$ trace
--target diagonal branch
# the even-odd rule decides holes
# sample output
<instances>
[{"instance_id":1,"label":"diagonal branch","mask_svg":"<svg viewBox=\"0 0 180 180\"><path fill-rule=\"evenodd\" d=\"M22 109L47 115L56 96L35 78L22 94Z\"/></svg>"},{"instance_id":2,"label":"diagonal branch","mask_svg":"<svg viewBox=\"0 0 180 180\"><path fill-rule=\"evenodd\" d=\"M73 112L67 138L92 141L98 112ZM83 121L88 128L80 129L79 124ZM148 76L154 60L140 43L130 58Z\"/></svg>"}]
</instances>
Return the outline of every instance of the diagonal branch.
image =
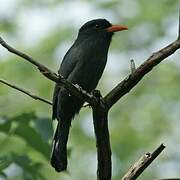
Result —
<instances>
[{"instance_id":1,"label":"diagonal branch","mask_svg":"<svg viewBox=\"0 0 180 180\"><path fill-rule=\"evenodd\" d=\"M29 92L26 90L17 86L17 85L12 84L6 81L7 80L0 79L0 83L2 83L8 86L21 92L27 95L36 100L38 100L46 103L50 105L52 105L52 102L49 101L36 95L31 93L32 92Z\"/></svg>"},{"instance_id":2,"label":"diagonal branch","mask_svg":"<svg viewBox=\"0 0 180 180\"><path fill-rule=\"evenodd\" d=\"M178 34L178 39L180 39L180 7L179 9L179 21Z\"/></svg>"},{"instance_id":3,"label":"diagonal branch","mask_svg":"<svg viewBox=\"0 0 180 180\"><path fill-rule=\"evenodd\" d=\"M40 70L41 74L42 74L49 79L57 83L61 86L63 86L72 94L83 100L88 102L88 103L92 105L96 105L97 103L97 102L96 98L92 95L88 93L84 90L82 90L82 88L75 86L77 85L72 84L69 82L64 78L60 75L58 75L42 64L38 62L28 55L22 52L17 50L9 45L0 37L0 44L9 51L14 54L15 54L20 57L29 62L35 66Z\"/></svg>"},{"instance_id":4,"label":"diagonal branch","mask_svg":"<svg viewBox=\"0 0 180 180\"><path fill-rule=\"evenodd\" d=\"M180 9L179 12L179 19L178 36L177 40L165 47L158 51L154 53L142 64L128 76L122 81L114 88L103 98L105 103L106 103L107 109L110 109L120 98L126 94L134 87L135 87L138 82L148 73L157 65L166 58L174 53L175 53L176 50L180 49Z\"/></svg>"},{"instance_id":5,"label":"diagonal branch","mask_svg":"<svg viewBox=\"0 0 180 180\"><path fill-rule=\"evenodd\" d=\"M104 97L104 100L106 104L108 109L109 109L123 96L128 93L131 89L135 87L138 82L148 73L158 64L163 60L174 53L174 52L180 48L180 39L177 39L177 40L170 44L164 48L154 53L141 65L131 74L128 76L122 81L113 89Z\"/></svg>"},{"instance_id":6,"label":"diagonal branch","mask_svg":"<svg viewBox=\"0 0 180 180\"><path fill-rule=\"evenodd\" d=\"M59 84L64 86L69 92L83 100L88 102L93 108L93 116L97 142L98 158L98 177L100 180L111 179L111 151L109 138L108 123L107 114L108 116L108 111L120 98L126 94L149 72L158 64L167 57L174 53L178 49L180 48L180 30L178 31L178 39L166 47L160 50L155 53L144 62L141 66L136 69L133 69L133 72L126 78L121 82L110 92L103 98L100 98L100 101L93 95L87 93L74 85L70 83L65 79L62 76L58 75L50 70L45 66L41 64L36 61L31 57L17 50L10 46L0 37L0 44L4 47L9 51L19 56L28 61L34 65L39 69L41 73L49 79ZM154 158L158 156L158 152L160 153L163 149L162 145L159 149L150 155ZM147 160L145 167L143 170L152 162L153 158L151 160ZM180 29L180 24L178 28Z\"/></svg>"},{"instance_id":7,"label":"diagonal branch","mask_svg":"<svg viewBox=\"0 0 180 180\"><path fill-rule=\"evenodd\" d=\"M149 152L144 155L136 162L135 162L133 166L131 166L127 173L123 176L122 180L133 180L140 176L143 172L153 161L154 160L158 157L160 153L164 150L165 147L162 143L153 153L149 153Z\"/></svg>"}]
</instances>

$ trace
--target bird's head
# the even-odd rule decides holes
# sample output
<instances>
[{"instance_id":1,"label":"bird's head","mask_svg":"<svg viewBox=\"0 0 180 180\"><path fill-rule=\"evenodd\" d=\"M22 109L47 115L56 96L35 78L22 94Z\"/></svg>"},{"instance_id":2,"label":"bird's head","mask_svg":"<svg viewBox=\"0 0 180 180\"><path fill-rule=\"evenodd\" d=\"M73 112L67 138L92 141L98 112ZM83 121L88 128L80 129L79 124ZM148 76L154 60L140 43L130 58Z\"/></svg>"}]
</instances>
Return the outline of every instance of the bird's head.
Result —
<instances>
[{"instance_id":1,"label":"bird's head","mask_svg":"<svg viewBox=\"0 0 180 180\"><path fill-rule=\"evenodd\" d=\"M94 36L98 36L96 35L101 36L106 35L106 36L111 38L114 32L126 30L128 29L127 26L121 25L113 25L108 21L105 19L96 19L89 21L82 26L79 31L79 35Z\"/></svg>"}]
</instances>

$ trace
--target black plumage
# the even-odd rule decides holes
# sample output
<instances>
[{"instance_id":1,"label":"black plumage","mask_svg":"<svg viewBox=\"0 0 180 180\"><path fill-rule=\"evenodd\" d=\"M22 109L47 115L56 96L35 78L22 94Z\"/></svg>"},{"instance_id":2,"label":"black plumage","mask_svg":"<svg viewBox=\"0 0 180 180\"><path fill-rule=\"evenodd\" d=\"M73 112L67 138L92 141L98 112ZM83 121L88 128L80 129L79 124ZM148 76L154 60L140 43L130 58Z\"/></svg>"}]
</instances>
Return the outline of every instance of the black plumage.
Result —
<instances>
[{"instance_id":1,"label":"black plumage","mask_svg":"<svg viewBox=\"0 0 180 180\"><path fill-rule=\"evenodd\" d=\"M97 19L88 22L83 25L80 29L77 38L72 46L68 51L65 56L62 62L58 73L68 80L70 82L78 85L88 92L90 92L96 88L98 82L101 77L106 64L107 60L108 49L112 38L113 32L128 29L124 26L112 26L107 20L103 19ZM58 120L58 125L54 137L54 141L51 159L51 163L55 170L59 172L65 170L67 167L67 143L69 131L73 117L79 112L84 102L76 97L72 95L64 88L59 87L56 83L53 98L53 109L52 118Z\"/></svg>"}]
</instances>

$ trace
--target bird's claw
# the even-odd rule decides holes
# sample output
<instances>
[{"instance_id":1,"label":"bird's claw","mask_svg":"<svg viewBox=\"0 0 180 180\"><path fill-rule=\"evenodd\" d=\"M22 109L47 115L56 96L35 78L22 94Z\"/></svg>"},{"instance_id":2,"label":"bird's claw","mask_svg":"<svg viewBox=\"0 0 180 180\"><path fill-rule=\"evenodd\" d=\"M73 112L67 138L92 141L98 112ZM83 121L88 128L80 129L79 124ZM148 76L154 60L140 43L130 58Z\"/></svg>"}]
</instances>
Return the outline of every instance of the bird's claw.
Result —
<instances>
[{"instance_id":1,"label":"bird's claw","mask_svg":"<svg viewBox=\"0 0 180 180\"><path fill-rule=\"evenodd\" d=\"M102 101L102 96L100 91L98 90L93 90L92 93L92 95L96 97L99 103L100 103L101 99Z\"/></svg>"},{"instance_id":2,"label":"bird's claw","mask_svg":"<svg viewBox=\"0 0 180 180\"><path fill-rule=\"evenodd\" d=\"M99 90L93 90L92 92L92 96L93 95L98 98L102 97L102 96Z\"/></svg>"},{"instance_id":3,"label":"bird's claw","mask_svg":"<svg viewBox=\"0 0 180 180\"><path fill-rule=\"evenodd\" d=\"M41 73L43 74L47 74L48 72L45 70L41 68L38 68Z\"/></svg>"},{"instance_id":4,"label":"bird's claw","mask_svg":"<svg viewBox=\"0 0 180 180\"><path fill-rule=\"evenodd\" d=\"M78 90L82 92L83 91L82 87L77 84L74 84L74 85Z\"/></svg>"}]
</instances>

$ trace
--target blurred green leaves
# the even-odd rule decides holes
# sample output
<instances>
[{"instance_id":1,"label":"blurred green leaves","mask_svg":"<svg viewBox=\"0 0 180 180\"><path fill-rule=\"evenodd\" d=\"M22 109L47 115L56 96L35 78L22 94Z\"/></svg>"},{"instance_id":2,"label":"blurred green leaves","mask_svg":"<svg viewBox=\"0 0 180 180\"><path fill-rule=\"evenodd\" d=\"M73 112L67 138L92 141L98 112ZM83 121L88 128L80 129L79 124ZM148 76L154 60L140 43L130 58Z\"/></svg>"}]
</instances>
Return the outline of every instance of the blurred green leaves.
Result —
<instances>
[{"instance_id":1,"label":"blurred green leaves","mask_svg":"<svg viewBox=\"0 0 180 180\"><path fill-rule=\"evenodd\" d=\"M105 94L118 82L129 73L129 66L128 61L133 58L136 62L137 66L153 52L171 41L168 34L173 34L173 38L176 38L174 22L178 19L179 0L154 0L150 1L144 0L114 0L92 1L82 0L76 1L40 0L26 1L20 0L18 1L13 1L9 4L4 16L1 11L0 22L0 33L10 44L32 56L39 61L55 71L57 70L64 54L67 49L63 46L73 42L77 34L78 30L77 24L91 18L106 18L106 15L112 23L118 23L128 25L129 31L114 35L109 54L108 65L98 88ZM50 106L27 97L20 93L0 84L0 178L8 179L38 179L89 180L96 179L96 150L90 109L88 108L83 108L80 113L72 123L71 133L69 140L69 153L71 154L68 167L69 175L61 173L56 173L49 163L53 131ZM166 154L157 159L155 163L146 170L142 177L143 180L167 178L166 174L173 176L180 176L179 171L173 168L168 166L167 170L160 170L159 168L166 163L179 164L177 157L171 161L175 151L172 147L174 143L178 150L179 144L179 139L180 79L180 74L178 61L179 57L176 52L176 55L161 64L150 73L127 95L120 100L113 108L109 115L109 123L111 138L114 172L113 180L119 180L132 163L140 157L144 152L152 150L158 145L163 142L171 145L165 150ZM27 89L32 92L51 100L54 83L41 76L38 71L28 63L15 56L10 54L0 47L0 67L1 77ZM27 44L25 35L22 29L31 28L35 31L42 28L40 20L50 16L51 21L56 21L56 26L51 26L51 23L44 29L46 33L43 38L37 39L36 43ZM35 28L31 19L35 20L34 14L37 15L37 22ZM80 16L67 19L75 12ZM28 38L33 38L33 32L29 31ZM67 8L65 14L61 13L63 7ZM74 6L77 3L81 5L76 10ZM25 21L29 27L22 27ZM60 15L55 16L54 12L59 12ZM62 55L59 53L59 49L63 49ZM63 19L69 20L65 24ZM115 52L115 59L111 54ZM87 11L87 17L83 15ZM40 15L45 17L39 19ZM180 156L179 151L176 157Z\"/></svg>"},{"instance_id":2,"label":"blurred green leaves","mask_svg":"<svg viewBox=\"0 0 180 180\"><path fill-rule=\"evenodd\" d=\"M39 179L43 180L45 179L41 173L40 171L41 165L40 163L35 163L29 159L29 158L26 154L22 155L18 155L14 153L10 154L6 155L8 156L2 156L4 157L0 158L0 171L2 175L2 176L7 177L7 175L2 171L12 165L12 163L16 166L22 169L23 169L23 171L18 173L17 174L21 175L22 179L32 180L33 179ZM18 178L17 176L16 178Z\"/></svg>"},{"instance_id":3,"label":"blurred green leaves","mask_svg":"<svg viewBox=\"0 0 180 180\"><path fill-rule=\"evenodd\" d=\"M33 113L25 113L18 116L10 118L6 117L2 117L0 123L0 132L4 134L5 138L0 140L0 158L1 156L0 163L0 171L4 174L3 170L4 170L10 166L13 163L21 167L23 172L23 177L26 179L30 179L37 178L44 179L42 174L41 176L39 170L41 167L43 161L48 163L50 155L50 149L51 149L50 145L49 140L52 139L53 134L53 130L51 120L47 118L39 118ZM20 144L16 139L18 139L24 143Z\"/></svg>"},{"instance_id":4,"label":"blurred green leaves","mask_svg":"<svg viewBox=\"0 0 180 180\"><path fill-rule=\"evenodd\" d=\"M6 118L2 119L5 121L0 124L0 131L5 133L9 132L8 133L7 135L11 136L15 136L19 137L28 145L36 151L40 153L47 159L49 159L50 151L50 144L49 146L48 141L52 136L53 132L52 125L50 122L50 119L45 118L41 118L39 119L33 114L35 113L25 113L27 114L22 114L18 116L14 117L10 119ZM40 129L41 126L41 130L40 131L36 131Z\"/></svg>"}]
</instances>

